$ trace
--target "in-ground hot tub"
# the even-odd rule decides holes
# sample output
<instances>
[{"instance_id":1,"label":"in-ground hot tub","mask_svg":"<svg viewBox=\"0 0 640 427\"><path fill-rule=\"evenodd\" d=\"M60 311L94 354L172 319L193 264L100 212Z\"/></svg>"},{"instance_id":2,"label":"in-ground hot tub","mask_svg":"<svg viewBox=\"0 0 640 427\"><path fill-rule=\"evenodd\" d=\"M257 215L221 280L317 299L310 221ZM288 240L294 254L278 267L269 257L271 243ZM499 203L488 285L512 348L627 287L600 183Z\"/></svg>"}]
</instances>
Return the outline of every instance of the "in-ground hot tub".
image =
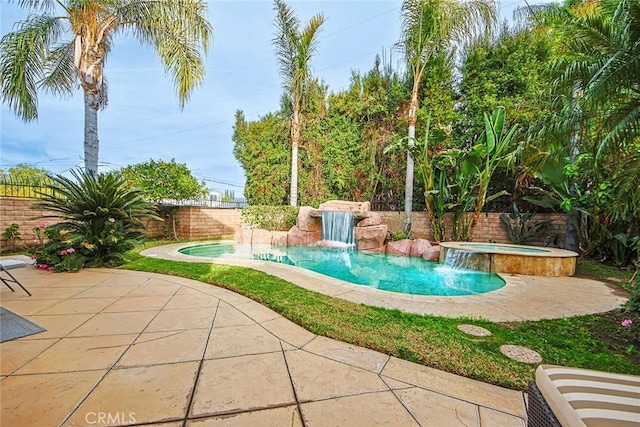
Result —
<instances>
[{"instance_id":1,"label":"in-ground hot tub","mask_svg":"<svg viewBox=\"0 0 640 427\"><path fill-rule=\"evenodd\" d=\"M496 273L504 273L556 277L575 275L576 258L578 254L572 251L553 248L545 248L529 246L470 242L441 242L440 263L466 268Z\"/></svg>"}]
</instances>

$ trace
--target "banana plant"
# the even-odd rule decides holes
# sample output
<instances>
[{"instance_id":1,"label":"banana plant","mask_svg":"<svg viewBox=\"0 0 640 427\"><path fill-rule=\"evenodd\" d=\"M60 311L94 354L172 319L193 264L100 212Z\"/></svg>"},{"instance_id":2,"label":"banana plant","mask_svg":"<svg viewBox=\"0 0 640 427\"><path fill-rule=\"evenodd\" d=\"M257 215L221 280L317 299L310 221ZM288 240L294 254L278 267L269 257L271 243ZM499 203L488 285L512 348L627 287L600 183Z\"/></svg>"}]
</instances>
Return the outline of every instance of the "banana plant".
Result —
<instances>
[{"instance_id":1,"label":"banana plant","mask_svg":"<svg viewBox=\"0 0 640 427\"><path fill-rule=\"evenodd\" d=\"M474 146L467 156L467 163L468 173L478 173L478 188L475 203L475 208L469 229L468 240L473 240L473 233L478 221L481 212L487 202L507 194L505 190L487 197L489 184L494 173L498 166L512 167L515 161L515 154L516 150L513 146L512 141L517 129L515 123L506 133L504 128L505 116L505 107L497 107L490 116L484 112L485 131L481 143Z\"/></svg>"}]
</instances>

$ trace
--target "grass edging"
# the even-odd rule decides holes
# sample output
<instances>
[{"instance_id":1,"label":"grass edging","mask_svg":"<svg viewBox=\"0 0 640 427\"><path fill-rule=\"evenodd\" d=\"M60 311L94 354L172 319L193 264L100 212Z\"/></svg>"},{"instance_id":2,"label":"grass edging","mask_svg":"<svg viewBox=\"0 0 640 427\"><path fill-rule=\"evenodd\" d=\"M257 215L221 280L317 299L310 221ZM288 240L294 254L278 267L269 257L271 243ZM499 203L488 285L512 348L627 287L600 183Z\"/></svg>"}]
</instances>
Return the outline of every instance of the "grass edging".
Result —
<instances>
[{"instance_id":1,"label":"grass edging","mask_svg":"<svg viewBox=\"0 0 640 427\"><path fill-rule=\"evenodd\" d=\"M615 323L616 313L549 320L502 324L470 318L448 318L407 313L401 311L369 306L351 302L304 289L284 280L253 269L208 263L191 263L144 257L137 253L131 253L129 262L121 268L179 276L226 288L259 302L313 333L375 350L393 356L492 384L524 391L536 367L509 359L498 350L502 344L514 344L528 347L541 354L545 363L556 364L640 375L640 367L636 361L639 349L632 346L628 355L614 350L594 331L602 328L602 322ZM488 337L472 337L456 329L460 323L474 324L490 330L493 334ZM629 342L638 342L639 332L636 326L634 330L622 328L619 333L629 333Z\"/></svg>"}]
</instances>

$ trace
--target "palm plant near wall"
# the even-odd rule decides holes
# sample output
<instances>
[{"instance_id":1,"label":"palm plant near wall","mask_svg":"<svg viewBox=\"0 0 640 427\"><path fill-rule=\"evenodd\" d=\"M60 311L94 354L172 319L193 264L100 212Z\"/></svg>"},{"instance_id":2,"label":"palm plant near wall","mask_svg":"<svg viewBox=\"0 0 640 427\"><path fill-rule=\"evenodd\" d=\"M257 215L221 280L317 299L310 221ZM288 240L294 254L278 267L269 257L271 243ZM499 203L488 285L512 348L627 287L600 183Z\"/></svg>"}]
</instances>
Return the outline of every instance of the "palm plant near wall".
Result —
<instances>
[{"instance_id":1,"label":"palm plant near wall","mask_svg":"<svg viewBox=\"0 0 640 427\"><path fill-rule=\"evenodd\" d=\"M156 215L156 205L140 190L129 187L121 174L115 173L98 175L84 171L72 171L73 179L58 175L52 179L52 183L48 185L53 195L44 194L42 201L34 205L34 209L40 209L52 212L42 218L57 218L63 221L46 228L48 241L39 253L36 262L42 268L50 268L56 271L71 271L86 267L112 266L124 263L123 253L131 249L146 238L144 220L151 219L161 220Z\"/></svg>"},{"instance_id":2,"label":"palm plant near wall","mask_svg":"<svg viewBox=\"0 0 640 427\"><path fill-rule=\"evenodd\" d=\"M497 22L497 12L495 3L491 0L404 0L402 8L402 22L401 39L397 46L402 53L413 81L408 113L408 136L411 147L415 138L415 127L419 102L419 90L422 78L430 62L435 56L443 51L454 49L456 44L491 31ZM408 150L405 186L405 232L409 233L411 226L411 216L413 200L414 161L410 150Z\"/></svg>"},{"instance_id":3,"label":"palm plant near wall","mask_svg":"<svg viewBox=\"0 0 640 427\"><path fill-rule=\"evenodd\" d=\"M290 206L296 206L298 202L298 152L301 136L301 125L303 118L303 111L307 97L309 85L312 81L312 76L310 68L310 62L317 48L319 31L324 21L324 16L320 14L313 16L303 29L299 29L300 23L286 3L281 0L275 0L276 20L276 33L273 43L276 49L276 55L280 68L280 72L284 80L285 99L291 108L291 116L290 120L291 130L292 157L291 161Z\"/></svg>"},{"instance_id":4,"label":"palm plant near wall","mask_svg":"<svg viewBox=\"0 0 640 427\"><path fill-rule=\"evenodd\" d=\"M97 111L106 107L108 89L103 67L113 45L114 37L119 34L133 35L142 45L154 47L168 74L172 75L181 108L189 98L192 91L203 82L205 72L201 51L206 53L212 30L207 18L206 3L202 0L66 0L31 0L18 2L32 13L26 20L17 23L17 29L4 36L0 42L0 88L3 100L22 120L29 121L38 117L38 90L58 96L69 95L78 84L83 89L85 118L84 139L85 170L97 173L99 145Z\"/></svg>"}]
</instances>

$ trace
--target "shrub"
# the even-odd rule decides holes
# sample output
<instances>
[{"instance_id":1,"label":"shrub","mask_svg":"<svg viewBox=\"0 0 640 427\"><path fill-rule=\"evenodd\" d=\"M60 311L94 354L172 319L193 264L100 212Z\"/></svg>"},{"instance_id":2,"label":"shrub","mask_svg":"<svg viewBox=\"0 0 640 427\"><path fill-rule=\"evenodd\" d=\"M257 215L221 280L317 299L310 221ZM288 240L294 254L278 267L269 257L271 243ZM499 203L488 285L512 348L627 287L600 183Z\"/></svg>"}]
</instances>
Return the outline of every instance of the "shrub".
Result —
<instances>
[{"instance_id":1,"label":"shrub","mask_svg":"<svg viewBox=\"0 0 640 427\"><path fill-rule=\"evenodd\" d=\"M636 273L634 277L634 281L631 285L630 295L628 300L626 304L626 311L634 313L640 315L640 275Z\"/></svg>"},{"instance_id":2,"label":"shrub","mask_svg":"<svg viewBox=\"0 0 640 427\"><path fill-rule=\"evenodd\" d=\"M500 218L504 224L507 230L509 240L514 243L520 245L526 244L542 231L550 226L551 222L546 220L534 222L533 219L536 214L535 212L529 212L521 213L517 205L514 202L513 207L513 212L509 214L504 213L500 215Z\"/></svg>"},{"instance_id":3,"label":"shrub","mask_svg":"<svg viewBox=\"0 0 640 427\"><path fill-rule=\"evenodd\" d=\"M277 230L282 231L288 231L296 222L299 208L292 206L272 206L261 205L257 206L250 206L242 209L242 218L244 223L249 224L254 228L259 228L273 231Z\"/></svg>"},{"instance_id":4,"label":"shrub","mask_svg":"<svg viewBox=\"0 0 640 427\"><path fill-rule=\"evenodd\" d=\"M96 175L79 171L72 171L75 181L59 175L53 178L50 185L53 195L43 195L42 202L34 205L34 209L42 209L55 213L44 217L62 218L63 222L47 227L45 233L48 241L36 254L36 264L39 268L50 269L54 271L76 271L84 267L117 266L124 262L123 253L145 240L143 219L159 219L155 214L156 208L155 204L145 199L143 191L129 188L121 174L115 173Z\"/></svg>"}]
</instances>

